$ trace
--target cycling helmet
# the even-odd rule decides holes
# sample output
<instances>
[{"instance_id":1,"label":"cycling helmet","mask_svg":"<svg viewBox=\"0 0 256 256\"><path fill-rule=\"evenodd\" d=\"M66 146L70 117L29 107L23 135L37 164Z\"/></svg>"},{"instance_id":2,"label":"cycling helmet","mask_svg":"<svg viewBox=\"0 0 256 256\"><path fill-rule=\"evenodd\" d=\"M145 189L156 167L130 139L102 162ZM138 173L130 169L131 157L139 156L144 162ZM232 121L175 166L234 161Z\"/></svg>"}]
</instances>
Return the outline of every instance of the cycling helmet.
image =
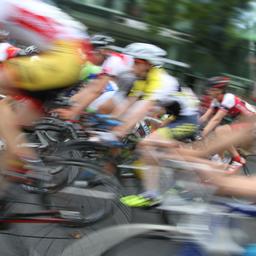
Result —
<instances>
[{"instance_id":1,"label":"cycling helmet","mask_svg":"<svg viewBox=\"0 0 256 256\"><path fill-rule=\"evenodd\" d=\"M230 81L230 78L225 76L215 76L217 77L213 77L209 79L208 80L208 88L219 89L225 89L228 85Z\"/></svg>"},{"instance_id":2,"label":"cycling helmet","mask_svg":"<svg viewBox=\"0 0 256 256\"><path fill-rule=\"evenodd\" d=\"M105 47L115 42L115 39L110 36L102 34L96 34L92 36L91 35L90 41L94 47Z\"/></svg>"},{"instance_id":3,"label":"cycling helmet","mask_svg":"<svg viewBox=\"0 0 256 256\"><path fill-rule=\"evenodd\" d=\"M134 43L130 44L125 47L123 52L128 55L130 55L134 57L136 59L140 59L148 61L150 63L155 66L160 66L164 64L164 59L163 57L167 54L166 51L154 45L145 43Z\"/></svg>"},{"instance_id":4,"label":"cycling helmet","mask_svg":"<svg viewBox=\"0 0 256 256\"><path fill-rule=\"evenodd\" d=\"M39 53L39 50L36 46L32 45L28 47L25 49L25 54L30 56L31 55L35 55Z\"/></svg>"}]
</instances>

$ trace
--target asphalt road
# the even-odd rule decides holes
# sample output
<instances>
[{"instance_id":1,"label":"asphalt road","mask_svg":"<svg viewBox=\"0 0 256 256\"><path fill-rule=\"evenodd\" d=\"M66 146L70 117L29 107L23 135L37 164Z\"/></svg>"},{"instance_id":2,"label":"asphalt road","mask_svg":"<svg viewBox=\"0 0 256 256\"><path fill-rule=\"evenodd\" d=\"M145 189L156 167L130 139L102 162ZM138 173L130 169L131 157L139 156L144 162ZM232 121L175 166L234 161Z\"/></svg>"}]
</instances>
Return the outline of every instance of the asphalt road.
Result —
<instances>
[{"instance_id":1,"label":"asphalt road","mask_svg":"<svg viewBox=\"0 0 256 256\"><path fill-rule=\"evenodd\" d=\"M60 256L66 247L78 240L74 237L78 234L79 237L85 237L92 233L105 227L116 225L131 223L161 223L161 219L157 213L152 211L137 210L133 210L126 208L122 208L116 207L114 213L110 216L102 221L91 226L80 228L73 228L67 227L57 224L12 224L8 230L0 230L0 256ZM18 184L12 191L15 195L15 203L11 204L9 211L12 212L31 212L45 209L40 205L40 201L38 195L29 193L24 191Z\"/></svg>"},{"instance_id":2,"label":"asphalt road","mask_svg":"<svg viewBox=\"0 0 256 256\"><path fill-rule=\"evenodd\" d=\"M0 231L0 256L62 256L64 250L81 239L85 239L93 233L110 226L132 223L164 224L158 211L154 210L130 209L123 209L117 208L110 217L91 226L80 228L74 228L66 227L56 224L13 224L9 230L4 231ZM104 255L109 256L117 256L144 255L151 256L155 255L164 256L175 255L173 245L169 240L156 239L131 239L121 244ZM43 209L40 205L37 195L25 192L19 185L14 188L16 203L12 205L10 211L27 212L39 210ZM256 227L256 221L244 222L242 229L247 231L248 237L244 239L248 242L252 242L256 241L254 231ZM91 256L84 251L83 256ZM73 237L78 235L79 239ZM104 238L101 243L104 244ZM253 168L252 163L250 168Z\"/></svg>"}]
</instances>

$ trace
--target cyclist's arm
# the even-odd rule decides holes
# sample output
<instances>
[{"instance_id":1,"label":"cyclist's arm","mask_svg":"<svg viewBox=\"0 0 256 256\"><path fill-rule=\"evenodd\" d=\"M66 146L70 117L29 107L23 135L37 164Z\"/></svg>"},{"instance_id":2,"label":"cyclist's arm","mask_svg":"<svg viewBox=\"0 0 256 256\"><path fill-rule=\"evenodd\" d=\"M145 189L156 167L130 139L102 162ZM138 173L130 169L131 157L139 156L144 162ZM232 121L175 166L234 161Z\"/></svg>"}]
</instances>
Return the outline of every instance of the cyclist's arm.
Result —
<instances>
[{"instance_id":1,"label":"cyclist's arm","mask_svg":"<svg viewBox=\"0 0 256 256\"><path fill-rule=\"evenodd\" d=\"M222 110L221 108L212 118L208 123L204 129L202 133L202 136L206 136L219 125L222 120L227 114L227 112Z\"/></svg>"},{"instance_id":2,"label":"cyclist's arm","mask_svg":"<svg viewBox=\"0 0 256 256\"><path fill-rule=\"evenodd\" d=\"M136 81L129 95L131 96L135 96L139 97L143 96L142 100L137 101L129 110L123 119L123 125L118 127L114 129L121 137L126 135L136 124L138 122L142 120L152 108L156 103L159 97L159 91L162 92L161 88L162 82L161 77L157 69L153 69L148 75L146 81Z\"/></svg>"},{"instance_id":3,"label":"cyclist's arm","mask_svg":"<svg viewBox=\"0 0 256 256\"><path fill-rule=\"evenodd\" d=\"M99 96L100 96L102 92L110 80L110 76L106 75L104 75L97 79L96 79L86 86L86 88L85 88L76 95L72 97L71 101L75 102L74 106L71 110L74 116L76 116L80 114L85 108Z\"/></svg>"},{"instance_id":4,"label":"cyclist's arm","mask_svg":"<svg viewBox=\"0 0 256 256\"><path fill-rule=\"evenodd\" d=\"M125 115L123 119L124 125L120 126L113 130L121 137L124 136L135 126L137 122L141 121L147 114L151 109L154 106L155 102L150 100L140 100L133 104L132 106L129 110L129 114Z\"/></svg>"},{"instance_id":5,"label":"cyclist's arm","mask_svg":"<svg viewBox=\"0 0 256 256\"><path fill-rule=\"evenodd\" d=\"M214 112L212 108L210 108L205 112L206 113L202 115L199 120L201 122L199 123L204 123L208 121L213 114L213 112Z\"/></svg>"},{"instance_id":6,"label":"cyclist's arm","mask_svg":"<svg viewBox=\"0 0 256 256\"><path fill-rule=\"evenodd\" d=\"M133 96L129 96L126 100L125 98L124 101L120 104L117 106L116 107L112 113L112 117L113 116L117 118L121 118L119 117L122 116L127 110L128 109L138 100L138 97Z\"/></svg>"},{"instance_id":7,"label":"cyclist's arm","mask_svg":"<svg viewBox=\"0 0 256 256\"><path fill-rule=\"evenodd\" d=\"M233 176L223 176L222 174L212 173L207 177L203 177L208 179L211 184L216 185L218 188L218 194L227 195L231 195L245 197L253 197L255 200L256 194L256 177Z\"/></svg>"}]
</instances>

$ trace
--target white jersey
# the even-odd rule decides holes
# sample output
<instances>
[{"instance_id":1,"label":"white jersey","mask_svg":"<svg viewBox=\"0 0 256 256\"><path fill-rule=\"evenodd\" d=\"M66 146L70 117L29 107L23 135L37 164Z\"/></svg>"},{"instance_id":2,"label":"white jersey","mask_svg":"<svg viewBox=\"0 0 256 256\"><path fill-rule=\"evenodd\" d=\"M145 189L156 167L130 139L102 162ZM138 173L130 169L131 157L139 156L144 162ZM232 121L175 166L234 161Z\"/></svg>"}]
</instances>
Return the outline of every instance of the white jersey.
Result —
<instances>
[{"instance_id":1,"label":"white jersey","mask_svg":"<svg viewBox=\"0 0 256 256\"><path fill-rule=\"evenodd\" d=\"M175 95L174 96L179 103L181 107L181 110L180 115L183 116L187 116L198 115L199 109L199 104L200 102L198 98L195 94L190 88L186 87L187 88L183 87L181 88L181 92L179 92Z\"/></svg>"},{"instance_id":2,"label":"white jersey","mask_svg":"<svg viewBox=\"0 0 256 256\"><path fill-rule=\"evenodd\" d=\"M222 101L220 102L218 102L215 98L211 103L211 108L215 108L220 109L225 112L232 117L236 117L240 115L250 116L251 115L256 113L256 108L245 101L244 101L235 95L231 93L226 93L223 97Z\"/></svg>"},{"instance_id":3,"label":"white jersey","mask_svg":"<svg viewBox=\"0 0 256 256\"><path fill-rule=\"evenodd\" d=\"M21 42L22 43L30 45L36 45L41 50L46 50L51 48L52 42L56 40L81 39L87 38L86 27L69 16L56 7L37 0L0 0L0 27L10 32L10 37Z\"/></svg>"},{"instance_id":4,"label":"white jersey","mask_svg":"<svg viewBox=\"0 0 256 256\"><path fill-rule=\"evenodd\" d=\"M11 58L15 57L21 49L14 46L6 42L4 43L0 43L0 62L2 62Z\"/></svg>"},{"instance_id":5,"label":"white jersey","mask_svg":"<svg viewBox=\"0 0 256 256\"><path fill-rule=\"evenodd\" d=\"M132 57L124 54L118 53L111 53L110 55L103 64L102 67L102 73L105 74L110 75L108 76L118 77L118 75L123 73L124 72L129 71L131 70L134 63L134 61Z\"/></svg>"},{"instance_id":6,"label":"white jersey","mask_svg":"<svg viewBox=\"0 0 256 256\"><path fill-rule=\"evenodd\" d=\"M178 102L180 107L180 111L179 115L184 116L190 116L197 115L199 111L199 103L200 103L198 98L190 88L180 87L178 80L174 77L170 75L167 73L163 72L162 74L161 72L162 78L162 85L159 89L159 90L154 93L153 98L155 100L157 100L164 103L165 102Z\"/></svg>"},{"instance_id":7,"label":"white jersey","mask_svg":"<svg viewBox=\"0 0 256 256\"><path fill-rule=\"evenodd\" d=\"M175 102L179 103L180 108L180 112L179 115L184 116L189 116L198 115L199 109L199 100L192 90L189 88L184 88L182 87L180 91L174 90L176 91L169 92L169 101L170 103Z\"/></svg>"}]
</instances>

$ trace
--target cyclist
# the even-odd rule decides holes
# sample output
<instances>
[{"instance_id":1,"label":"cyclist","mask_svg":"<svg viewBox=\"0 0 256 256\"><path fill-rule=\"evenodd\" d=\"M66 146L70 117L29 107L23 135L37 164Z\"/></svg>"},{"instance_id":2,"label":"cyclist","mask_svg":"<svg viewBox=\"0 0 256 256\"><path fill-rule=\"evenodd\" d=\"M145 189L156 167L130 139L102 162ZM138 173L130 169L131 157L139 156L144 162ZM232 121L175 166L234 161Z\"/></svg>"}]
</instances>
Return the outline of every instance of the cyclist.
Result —
<instances>
[{"instance_id":1,"label":"cyclist","mask_svg":"<svg viewBox=\"0 0 256 256\"><path fill-rule=\"evenodd\" d=\"M61 109L57 110L61 117L65 119L72 119L79 115L87 107L96 99L101 96L104 91L108 90L108 87L116 87L115 90L118 88L117 84L117 80L120 74L127 71L131 70L133 63L133 58L125 54L111 51L106 52L106 49L97 47L96 56L100 54L104 56L107 52L107 57L102 65L102 69L101 73L97 76L97 80L96 78L77 94L72 97L72 102L75 102L74 106L70 109Z\"/></svg>"},{"instance_id":2,"label":"cyclist","mask_svg":"<svg viewBox=\"0 0 256 256\"><path fill-rule=\"evenodd\" d=\"M202 135L205 137L221 123L225 116L230 116L234 120L241 116L250 116L256 114L256 109L252 106L235 95L230 93L226 93L226 89L230 81L229 77L220 76L211 78L208 82L209 93L213 99L211 103L210 107L206 112L200 119L201 123L208 122L203 131ZM232 164L234 168L239 170L241 166L245 163L245 161L234 147L231 147L229 150L232 156ZM216 133L222 133L227 134L233 130L231 129L239 129L239 125L233 123L230 125L226 125L220 126L216 129Z\"/></svg>"},{"instance_id":3,"label":"cyclist","mask_svg":"<svg viewBox=\"0 0 256 256\"><path fill-rule=\"evenodd\" d=\"M107 48L110 44L114 42L114 40L112 37L102 34L95 34L90 37L90 42L92 47L93 48L89 50L87 55L87 59L85 63L82 67L80 74L80 83L76 86L67 92L65 96L67 97L71 97L75 95L89 83L94 79L96 79L98 76L102 71L102 67L101 67L103 63L108 56L109 52ZM60 115L64 116L65 110L61 109L56 110Z\"/></svg>"},{"instance_id":4,"label":"cyclist","mask_svg":"<svg viewBox=\"0 0 256 256\"><path fill-rule=\"evenodd\" d=\"M180 100L180 95L186 94L184 90L182 93L178 82L175 78L171 76L161 67L164 63L164 56L167 54L164 50L154 45L141 43L132 43L125 48L125 53L131 55L135 59L135 63L133 69L137 77L137 79L129 95L127 102L120 107L120 114L122 114L121 108L125 114L124 125L116 129L116 133L121 137L126 135L134 126L140 120L155 106L161 104L167 106L172 104L177 106L176 102ZM181 112L185 112L189 109L182 108ZM171 98L170 95L174 95ZM193 109L191 113L193 113Z\"/></svg>"},{"instance_id":5,"label":"cyclist","mask_svg":"<svg viewBox=\"0 0 256 256\"><path fill-rule=\"evenodd\" d=\"M233 176L228 175L224 172L206 172L204 171L200 173L204 182L211 184L217 187L216 193L227 196L231 196L231 195L235 196L246 197L254 200L256 195L256 179L253 175L248 177L240 175L231 175ZM214 150L221 148L226 145L232 145L230 144L236 145L238 144L246 147L250 146L255 150L255 116L251 116L243 120L242 120L240 124L243 129L236 129L231 133L223 137L221 141L215 141ZM209 146L212 147L212 145Z\"/></svg>"},{"instance_id":6,"label":"cyclist","mask_svg":"<svg viewBox=\"0 0 256 256\"><path fill-rule=\"evenodd\" d=\"M104 62L114 54L109 48L116 41L111 36L102 34L96 34L90 37L90 41L93 47L91 58L91 62L87 63L82 70L81 74L82 78L86 83L86 85L93 79L97 79L101 74L102 76ZM115 94L118 89L118 87L116 83L110 80L100 96L91 103L88 108L92 110L99 110L104 103ZM77 96L72 99L76 100Z\"/></svg>"},{"instance_id":7,"label":"cyclist","mask_svg":"<svg viewBox=\"0 0 256 256\"><path fill-rule=\"evenodd\" d=\"M115 42L115 40L110 36L102 34L95 34L90 37L90 41L93 48L89 54L90 54L90 61L87 61L81 71L81 78L85 83L89 82L89 80L97 77L97 75L101 73L101 67L104 62L108 56L109 53L108 46Z\"/></svg>"},{"instance_id":8,"label":"cyclist","mask_svg":"<svg viewBox=\"0 0 256 256\"><path fill-rule=\"evenodd\" d=\"M164 63L165 51L158 47L150 44L134 43L125 47L125 53L133 56L135 61L134 68L134 72L140 80L136 81L129 95L127 103L123 105L123 109L129 107L125 114L123 119L124 125L113 130L117 136L121 137L125 136L136 123L146 116L149 111L156 105L162 105L168 114L175 115L177 119L168 123L165 127L158 129L142 141L139 146L142 157L141 161L147 165L151 164L151 156L150 152L156 144L151 144L151 141L165 142L167 140L179 140L193 135L197 129L198 101L194 94L187 88L181 88L177 80L171 76L161 67ZM141 206L152 205L156 203L158 196L158 176L158 170L152 169L144 173L145 181L145 185L146 192L140 195L131 196L122 198L122 202L130 206Z\"/></svg>"},{"instance_id":9,"label":"cyclist","mask_svg":"<svg viewBox=\"0 0 256 256\"><path fill-rule=\"evenodd\" d=\"M81 52L87 44L88 37L84 26L67 15L55 7L37 0L24 1L14 0L2 0L0 3L0 24L5 30L10 32L10 37L25 44L37 46L41 53L39 59L32 61L30 57L14 58L3 63L0 70L0 89L8 91L9 95L18 95L18 97L8 97L0 102L0 115L5 122L0 122L0 132L1 136L7 144L9 153L25 160L33 159L37 159L37 157L32 149L19 147L15 140L20 133L20 125L28 125L42 114L42 102L51 97L55 89L59 89L70 86L78 80L82 62L82 57ZM21 143L26 143L22 139Z\"/></svg>"}]
</instances>

